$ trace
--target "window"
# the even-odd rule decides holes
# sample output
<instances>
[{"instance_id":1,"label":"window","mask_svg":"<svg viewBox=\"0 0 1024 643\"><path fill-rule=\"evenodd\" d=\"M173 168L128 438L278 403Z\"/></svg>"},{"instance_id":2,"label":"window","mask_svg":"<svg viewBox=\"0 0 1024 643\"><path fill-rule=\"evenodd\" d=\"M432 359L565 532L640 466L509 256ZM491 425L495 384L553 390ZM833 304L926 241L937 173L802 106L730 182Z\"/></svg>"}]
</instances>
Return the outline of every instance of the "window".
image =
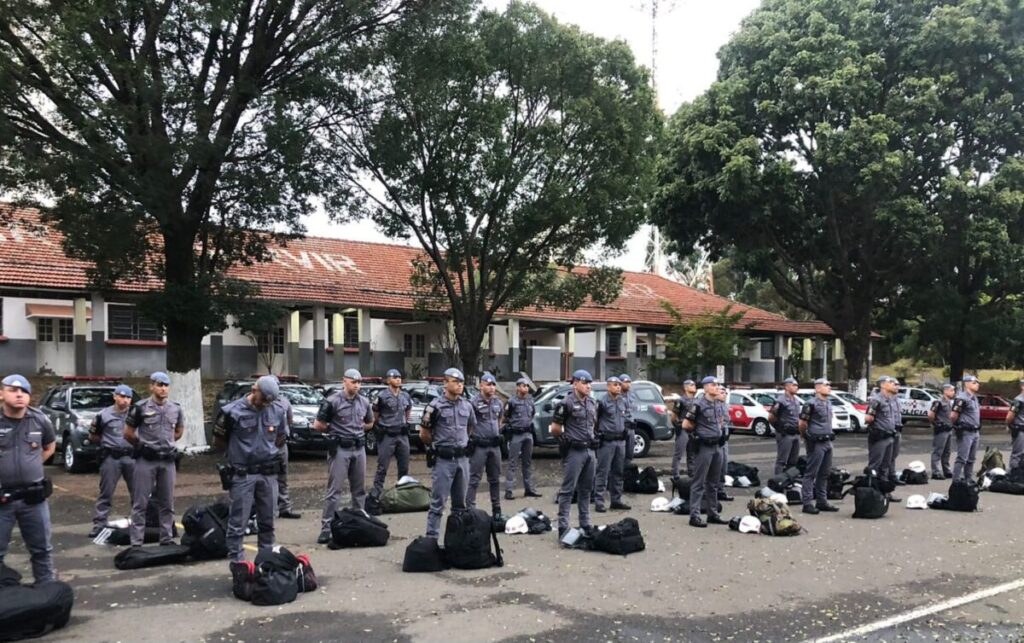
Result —
<instances>
[{"instance_id":1,"label":"window","mask_svg":"<svg viewBox=\"0 0 1024 643\"><path fill-rule=\"evenodd\" d=\"M420 358L426 357L426 338L425 334L405 334L403 338L403 353L404 357L409 358L415 357Z\"/></svg>"},{"instance_id":2,"label":"window","mask_svg":"<svg viewBox=\"0 0 1024 643\"><path fill-rule=\"evenodd\" d=\"M640 401L660 403L662 401L654 388L640 387L635 387L630 390L635 393L637 397Z\"/></svg>"},{"instance_id":3,"label":"window","mask_svg":"<svg viewBox=\"0 0 1024 643\"><path fill-rule=\"evenodd\" d=\"M39 318L36 320L37 334L37 341L42 342L53 342L53 318Z\"/></svg>"},{"instance_id":4,"label":"window","mask_svg":"<svg viewBox=\"0 0 1024 643\"><path fill-rule=\"evenodd\" d=\"M769 339L760 341L760 359L765 360L769 360L774 359L774 341Z\"/></svg>"},{"instance_id":5,"label":"window","mask_svg":"<svg viewBox=\"0 0 1024 643\"><path fill-rule=\"evenodd\" d=\"M417 334L415 337L415 357L421 358L426 356L426 338L424 334Z\"/></svg>"},{"instance_id":6,"label":"window","mask_svg":"<svg viewBox=\"0 0 1024 643\"><path fill-rule=\"evenodd\" d=\"M74 340L73 335L73 320L61 318L62 319L57 319L57 341L63 343L73 343Z\"/></svg>"},{"instance_id":7,"label":"window","mask_svg":"<svg viewBox=\"0 0 1024 643\"><path fill-rule=\"evenodd\" d=\"M638 343L637 348L637 356L641 358L649 357L648 343Z\"/></svg>"},{"instance_id":8,"label":"window","mask_svg":"<svg viewBox=\"0 0 1024 643\"><path fill-rule=\"evenodd\" d=\"M910 398L914 400L925 401L931 401L931 397L924 392L916 389L910 389Z\"/></svg>"},{"instance_id":9,"label":"window","mask_svg":"<svg viewBox=\"0 0 1024 643\"><path fill-rule=\"evenodd\" d=\"M359 338L358 317L355 315L344 315L343 338L343 346L346 348L358 348L359 344Z\"/></svg>"},{"instance_id":10,"label":"window","mask_svg":"<svg viewBox=\"0 0 1024 643\"><path fill-rule=\"evenodd\" d=\"M622 357L622 331L609 331L607 335L607 356L612 357Z\"/></svg>"},{"instance_id":11,"label":"window","mask_svg":"<svg viewBox=\"0 0 1024 643\"><path fill-rule=\"evenodd\" d=\"M257 335L257 352L263 354L284 354L285 334L284 328L279 327L270 332L261 333Z\"/></svg>"},{"instance_id":12,"label":"window","mask_svg":"<svg viewBox=\"0 0 1024 643\"><path fill-rule=\"evenodd\" d=\"M108 338L115 340L132 340L163 341L163 332L156 324L142 316L134 306L118 305L109 305L108 310Z\"/></svg>"},{"instance_id":13,"label":"window","mask_svg":"<svg viewBox=\"0 0 1024 643\"><path fill-rule=\"evenodd\" d=\"M404 357L408 358L413 357L413 336L410 334L405 334L403 338L403 353Z\"/></svg>"}]
</instances>

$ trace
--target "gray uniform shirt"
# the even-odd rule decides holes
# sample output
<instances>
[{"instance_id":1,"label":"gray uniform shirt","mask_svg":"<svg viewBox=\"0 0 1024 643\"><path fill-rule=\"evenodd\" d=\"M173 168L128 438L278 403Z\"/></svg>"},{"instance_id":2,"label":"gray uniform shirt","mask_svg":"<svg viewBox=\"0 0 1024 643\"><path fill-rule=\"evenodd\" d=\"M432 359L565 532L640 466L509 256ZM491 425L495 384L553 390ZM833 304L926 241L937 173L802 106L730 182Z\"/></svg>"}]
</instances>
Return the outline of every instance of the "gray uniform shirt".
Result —
<instances>
[{"instance_id":1,"label":"gray uniform shirt","mask_svg":"<svg viewBox=\"0 0 1024 643\"><path fill-rule=\"evenodd\" d=\"M140 444L151 448L162 454L170 454L175 448L175 428L184 424L184 416L179 403L167 400L162 404L156 403L154 399L150 397L135 404L125 421L127 425L135 429Z\"/></svg>"},{"instance_id":2,"label":"gray uniform shirt","mask_svg":"<svg viewBox=\"0 0 1024 643\"><path fill-rule=\"evenodd\" d=\"M695 424L695 435L700 438L711 439L716 439L724 436L724 427L728 412L725 402L720 400L711 401L705 396L701 396L691 407L688 416Z\"/></svg>"},{"instance_id":3,"label":"gray uniform shirt","mask_svg":"<svg viewBox=\"0 0 1024 643\"><path fill-rule=\"evenodd\" d=\"M693 403L695 398L688 396L684 394L677 399L674 411L676 416L680 423L682 422Z\"/></svg>"},{"instance_id":4,"label":"gray uniform shirt","mask_svg":"<svg viewBox=\"0 0 1024 643\"><path fill-rule=\"evenodd\" d=\"M317 415L317 420L328 425L327 434L336 437L351 439L358 439L365 436L364 425L373 421L373 414L369 400L358 392L350 399L343 390L329 397L322 403Z\"/></svg>"},{"instance_id":5,"label":"gray uniform shirt","mask_svg":"<svg viewBox=\"0 0 1024 643\"><path fill-rule=\"evenodd\" d=\"M120 451L129 450L133 447L124 439L123 434L125 421L131 407L126 408L124 412L117 412L115 405L103 409L94 416L90 429L90 434L100 436L100 447Z\"/></svg>"},{"instance_id":6,"label":"gray uniform shirt","mask_svg":"<svg viewBox=\"0 0 1024 643\"><path fill-rule=\"evenodd\" d=\"M1015 414L1014 419L1009 426L1015 430L1024 429L1024 393L1015 397L1011 402L1011 409Z\"/></svg>"},{"instance_id":7,"label":"gray uniform shirt","mask_svg":"<svg viewBox=\"0 0 1024 643\"><path fill-rule=\"evenodd\" d=\"M477 394L471 401L475 414L476 424L474 436L486 439L499 437L499 422L503 409L503 403L496 395L492 395L490 399L486 399L482 394Z\"/></svg>"},{"instance_id":8,"label":"gray uniform shirt","mask_svg":"<svg viewBox=\"0 0 1024 643\"><path fill-rule=\"evenodd\" d=\"M580 400L573 390L559 403L555 410L554 421L563 426L565 438L572 441L581 442L588 442L593 439L597 418L597 402L589 395Z\"/></svg>"},{"instance_id":9,"label":"gray uniform shirt","mask_svg":"<svg viewBox=\"0 0 1024 643\"><path fill-rule=\"evenodd\" d=\"M55 433L51 421L39 409L29 408L23 418L15 419L0 415L0 488L16 487L23 486L37 482L44 478L42 454L43 447L55 442Z\"/></svg>"},{"instance_id":10,"label":"gray uniform shirt","mask_svg":"<svg viewBox=\"0 0 1024 643\"><path fill-rule=\"evenodd\" d=\"M800 397L795 395L791 396L783 392L778 395L771 409L771 413L776 416L777 424L776 428L784 430L791 434L798 432L798 422L803 403Z\"/></svg>"},{"instance_id":11,"label":"gray uniform shirt","mask_svg":"<svg viewBox=\"0 0 1024 643\"><path fill-rule=\"evenodd\" d=\"M286 424L284 428L290 432L292 421L292 406L290 400L282 394L274 400L273 404L281 408L281 409L284 414Z\"/></svg>"},{"instance_id":12,"label":"gray uniform shirt","mask_svg":"<svg viewBox=\"0 0 1024 643\"><path fill-rule=\"evenodd\" d=\"M807 435L814 437L819 437L828 436L833 434L833 418L832 405L829 399L821 399L816 396L807 403L810 407L809 417L807 419Z\"/></svg>"},{"instance_id":13,"label":"gray uniform shirt","mask_svg":"<svg viewBox=\"0 0 1024 643\"><path fill-rule=\"evenodd\" d=\"M254 408L247 396L226 404L220 419L213 433L227 441L227 459L230 464L237 466L255 465L269 461L278 457L280 450L276 443L279 436L287 436L287 412L282 405L272 403L261 409Z\"/></svg>"},{"instance_id":14,"label":"gray uniform shirt","mask_svg":"<svg viewBox=\"0 0 1024 643\"><path fill-rule=\"evenodd\" d=\"M430 410L432 442L434 446L454 448L462 448L467 446L470 432L475 433L477 429L476 416L473 406L461 396L455 400L450 400L444 395L430 402L429 406Z\"/></svg>"},{"instance_id":15,"label":"gray uniform shirt","mask_svg":"<svg viewBox=\"0 0 1024 643\"><path fill-rule=\"evenodd\" d=\"M619 437L625 432L628 412L628 402L622 394L613 399L610 393L606 393L598 402L598 421L597 428L598 434Z\"/></svg>"},{"instance_id":16,"label":"gray uniform shirt","mask_svg":"<svg viewBox=\"0 0 1024 643\"><path fill-rule=\"evenodd\" d=\"M397 395L388 387L380 393L373 402L373 410L379 414L379 424L382 429L394 429L405 428L407 424L408 413L412 406L411 398L407 392L400 389Z\"/></svg>"},{"instance_id":17,"label":"gray uniform shirt","mask_svg":"<svg viewBox=\"0 0 1024 643\"><path fill-rule=\"evenodd\" d=\"M525 397L521 398L517 395L510 398L506 404L506 409L505 414L507 426L517 430L529 429L532 427L532 423L535 412L535 404L531 395L527 394Z\"/></svg>"},{"instance_id":18,"label":"gray uniform shirt","mask_svg":"<svg viewBox=\"0 0 1024 643\"><path fill-rule=\"evenodd\" d=\"M981 425L980 416L980 408L976 396L965 391L961 391L955 398L953 406L953 410L959 412L959 418L957 424L960 427L974 430L979 429Z\"/></svg>"},{"instance_id":19,"label":"gray uniform shirt","mask_svg":"<svg viewBox=\"0 0 1024 643\"><path fill-rule=\"evenodd\" d=\"M869 399L868 409L867 413L873 416L874 419L872 427L888 434L894 434L899 426L901 426L901 416L899 404L898 395L888 396L883 393L879 392Z\"/></svg>"},{"instance_id":20,"label":"gray uniform shirt","mask_svg":"<svg viewBox=\"0 0 1024 643\"><path fill-rule=\"evenodd\" d=\"M635 424L634 419L639 407L639 398L633 390L620 394L623 399L624 397L626 412L626 418L625 420L627 428L633 429Z\"/></svg>"},{"instance_id":21,"label":"gray uniform shirt","mask_svg":"<svg viewBox=\"0 0 1024 643\"><path fill-rule=\"evenodd\" d=\"M952 401L943 396L943 397L933 402L930 410L935 414L934 425L938 427L952 427L952 421L950 416L952 408Z\"/></svg>"}]
</instances>

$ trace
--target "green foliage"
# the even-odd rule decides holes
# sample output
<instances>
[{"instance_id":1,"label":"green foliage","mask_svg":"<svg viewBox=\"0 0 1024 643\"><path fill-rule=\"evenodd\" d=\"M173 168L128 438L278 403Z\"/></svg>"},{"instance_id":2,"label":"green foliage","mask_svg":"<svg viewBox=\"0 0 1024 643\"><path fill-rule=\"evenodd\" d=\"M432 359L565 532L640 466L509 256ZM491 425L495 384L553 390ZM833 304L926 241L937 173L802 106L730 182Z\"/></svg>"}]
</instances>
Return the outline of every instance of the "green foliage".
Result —
<instances>
[{"instance_id":1,"label":"green foliage","mask_svg":"<svg viewBox=\"0 0 1024 643\"><path fill-rule=\"evenodd\" d=\"M661 305L673 317L673 326L665 338L666 358L651 361L654 367L671 367L680 377L696 377L700 374L713 373L718 364L727 365L736 360L737 351L742 352L749 349L751 343L743 337L745 332L752 329L752 323L743 324L743 312L733 312L730 305L720 311L689 318L683 316L680 311L664 300Z\"/></svg>"}]
</instances>

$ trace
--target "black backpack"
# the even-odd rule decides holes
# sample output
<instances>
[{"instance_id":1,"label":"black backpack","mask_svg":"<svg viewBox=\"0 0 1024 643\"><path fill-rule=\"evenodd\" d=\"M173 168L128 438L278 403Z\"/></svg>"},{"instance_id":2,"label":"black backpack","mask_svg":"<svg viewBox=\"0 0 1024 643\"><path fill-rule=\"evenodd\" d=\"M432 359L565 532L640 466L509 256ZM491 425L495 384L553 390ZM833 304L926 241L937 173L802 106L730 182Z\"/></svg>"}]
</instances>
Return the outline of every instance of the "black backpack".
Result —
<instances>
[{"instance_id":1,"label":"black backpack","mask_svg":"<svg viewBox=\"0 0 1024 643\"><path fill-rule=\"evenodd\" d=\"M640 473L638 465L628 465L624 467L623 474L623 490L627 493L639 493Z\"/></svg>"},{"instance_id":2,"label":"black backpack","mask_svg":"<svg viewBox=\"0 0 1024 643\"><path fill-rule=\"evenodd\" d=\"M73 589L67 583L56 580L43 582L32 586L24 586L20 584L20 575L16 571L0 566L2 579L0 583L0 641L11 641L42 636L56 629L63 628L69 621L74 601Z\"/></svg>"},{"instance_id":3,"label":"black backpack","mask_svg":"<svg viewBox=\"0 0 1024 643\"><path fill-rule=\"evenodd\" d=\"M195 505L189 508L182 517L184 532L181 542L190 548L192 556L198 559L212 560L225 558L228 554L226 539L226 527L230 506L227 502L221 501L207 505Z\"/></svg>"},{"instance_id":4,"label":"black backpack","mask_svg":"<svg viewBox=\"0 0 1024 643\"><path fill-rule=\"evenodd\" d=\"M783 493L792 487L802 478L802 470L796 467L790 467L779 474L774 476L767 481L767 486L775 492Z\"/></svg>"},{"instance_id":5,"label":"black backpack","mask_svg":"<svg viewBox=\"0 0 1024 643\"><path fill-rule=\"evenodd\" d=\"M928 483L928 477L926 472L915 472L909 469L904 469L898 478L907 485L923 485Z\"/></svg>"},{"instance_id":6,"label":"black backpack","mask_svg":"<svg viewBox=\"0 0 1024 643\"><path fill-rule=\"evenodd\" d=\"M758 468L736 462L730 461L726 467L726 474L734 478L745 477L749 479L751 486L757 487L761 485Z\"/></svg>"},{"instance_id":7,"label":"black backpack","mask_svg":"<svg viewBox=\"0 0 1024 643\"><path fill-rule=\"evenodd\" d=\"M637 520L632 518L625 518L616 523L608 525L596 532L593 536L592 549L618 555L624 555L645 550L645 544Z\"/></svg>"},{"instance_id":8,"label":"black backpack","mask_svg":"<svg viewBox=\"0 0 1024 643\"><path fill-rule=\"evenodd\" d=\"M116 555L114 559L115 567L120 570L129 570L186 563L192 550L186 545L173 544L165 546L133 547L123 550Z\"/></svg>"},{"instance_id":9,"label":"black backpack","mask_svg":"<svg viewBox=\"0 0 1024 643\"><path fill-rule=\"evenodd\" d=\"M653 467L648 466L641 471L638 479L636 493L645 494L654 494L658 492L659 484L657 473Z\"/></svg>"},{"instance_id":10,"label":"black backpack","mask_svg":"<svg viewBox=\"0 0 1024 643\"><path fill-rule=\"evenodd\" d=\"M672 480L672 485L674 493L680 498L687 501L689 500L691 480L688 476L681 476Z\"/></svg>"},{"instance_id":11,"label":"black backpack","mask_svg":"<svg viewBox=\"0 0 1024 643\"><path fill-rule=\"evenodd\" d=\"M402 571L414 573L419 572L433 572L444 571L449 567L444 554L435 537L420 536L416 538L407 546L403 560Z\"/></svg>"},{"instance_id":12,"label":"black backpack","mask_svg":"<svg viewBox=\"0 0 1024 643\"><path fill-rule=\"evenodd\" d=\"M843 487L850 477L850 473L844 469L832 468L828 477L827 490L827 499L832 500L840 500L843 496Z\"/></svg>"},{"instance_id":13,"label":"black backpack","mask_svg":"<svg viewBox=\"0 0 1024 643\"><path fill-rule=\"evenodd\" d=\"M851 493L855 496L853 518L875 519L880 518L887 513L889 506L888 494L892 492L894 487L890 481L882 480L872 471L867 471L864 475L859 476L851 483L851 487L843 493L844 496Z\"/></svg>"},{"instance_id":14,"label":"black backpack","mask_svg":"<svg viewBox=\"0 0 1024 643\"><path fill-rule=\"evenodd\" d=\"M944 507L949 510L964 512L972 512L977 510L979 498L979 491L978 487L973 480L954 480L951 484L948 495L948 501Z\"/></svg>"},{"instance_id":15,"label":"black backpack","mask_svg":"<svg viewBox=\"0 0 1024 643\"><path fill-rule=\"evenodd\" d=\"M303 566L296 556L284 547L261 548L254 561L255 575L251 593L251 602L255 605L279 605L289 603L296 599L299 589L299 580L303 573Z\"/></svg>"},{"instance_id":16,"label":"black backpack","mask_svg":"<svg viewBox=\"0 0 1024 643\"><path fill-rule=\"evenodd\" d=\"M492 530L492 517L481 509L462 509L453 511L447 520L444 541L444 551L446 559L450 566L461 569L477 569L503 565L502 551L497 540L497 536ZM495 552L490 551L492 540Z\"/></svg>"},{"instance_id":17,"label":"black backpack","mask_svg":"<svg viewBox=\"0 0 1024 643\"><path fill-rule=\"evenodd\" d=\"M373 547L386 545L390 536L389 529L386 523L375 517L368 515L362 511L350 508L345 508L336 512L330 524L331 536L330 548L335 549L355 547Z\"/></svg>"}]
</instances>

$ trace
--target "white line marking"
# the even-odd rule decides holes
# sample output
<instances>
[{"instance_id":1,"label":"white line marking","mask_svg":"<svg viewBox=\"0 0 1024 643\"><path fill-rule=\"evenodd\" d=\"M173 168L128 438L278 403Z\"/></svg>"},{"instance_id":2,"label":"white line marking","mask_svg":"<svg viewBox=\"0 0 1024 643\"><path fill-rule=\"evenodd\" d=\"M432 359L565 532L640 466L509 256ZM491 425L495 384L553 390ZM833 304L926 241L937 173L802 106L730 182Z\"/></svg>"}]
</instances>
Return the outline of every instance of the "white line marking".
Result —
<instances>
[{"instance_id":1,"label":"white line marking","mask_svg":"<svg viewBox=\"0 0 1024 643\"><path fill-rule=\"evenodd\" d=\"M871 623L830 636L808 640L814 643L831 643L837 641L841 641L889 628L940 612L955 608L1000 594L1024 588L1024 578L1016 581L1006 583L931 605L920 608Z\"/></svg>"}]
</instances>

